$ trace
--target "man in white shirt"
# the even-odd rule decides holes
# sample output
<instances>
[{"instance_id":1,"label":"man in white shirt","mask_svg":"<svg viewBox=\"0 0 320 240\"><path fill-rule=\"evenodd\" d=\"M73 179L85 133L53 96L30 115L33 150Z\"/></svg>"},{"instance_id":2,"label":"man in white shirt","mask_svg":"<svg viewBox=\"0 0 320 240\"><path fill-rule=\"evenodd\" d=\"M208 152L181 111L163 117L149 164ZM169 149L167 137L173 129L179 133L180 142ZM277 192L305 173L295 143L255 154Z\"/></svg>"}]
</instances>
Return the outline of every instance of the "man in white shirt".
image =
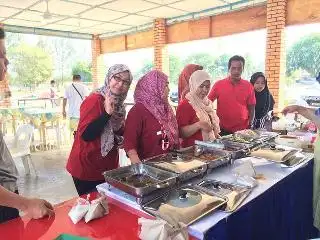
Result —
<instances>
[{"instance_id":1,"label":"man in white shirt","mask_svg":"<svg viewBox=\"0 0 320 240\"><path fill-rule=\"evenodd\" d=\"M63 103L63 113L64 119L67 115L66 110L66 106L68 102L68 116L70 123L70 125L69 123L71 133L75 132L79 121L80 115L80 107L84 99L89 95L89 91L87 87L83 84L81 82L81 76L79 75L74 75L72 84L71 84L65 89L65 93Z\"/></svg>"}]
</instances>

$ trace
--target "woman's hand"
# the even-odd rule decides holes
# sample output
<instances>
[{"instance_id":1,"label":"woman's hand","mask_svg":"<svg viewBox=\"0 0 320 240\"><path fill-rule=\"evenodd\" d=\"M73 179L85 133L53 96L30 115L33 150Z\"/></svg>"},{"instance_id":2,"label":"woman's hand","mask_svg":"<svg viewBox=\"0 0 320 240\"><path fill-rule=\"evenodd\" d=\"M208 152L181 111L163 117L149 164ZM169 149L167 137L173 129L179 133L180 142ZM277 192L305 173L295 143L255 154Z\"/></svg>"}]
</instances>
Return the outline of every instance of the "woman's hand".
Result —
<instances>
[{"instance_id":1,"label":"woman's hand","mask_svg":"<svg viewBox=\"0 0 320 240\"><path fill-rule=\"evenodd\" d=\"M199 121L198 124L200 129L206 132L211 132L213 129L212 125L205 121Z\"/></svg>"},{"instance_id":2,"label":"woman's hand","mask_svg":"<svg viewBox=\"0 0 320 240\"><path fill-rule=\"evenodd\" d=\"M289 113L300 113L300 112L303 107L296 105L293 105L285 107L282 111L283 114L286 115Z\"/></svg>"},{"instance_id":3,"label":"woman's hand","mask_svg":"<svg viewBox=\"0 0 320 240\"><path fill-rule=\"evenodd\" d=\"M112 96L108 96L108 94L105 98L104 105L105 111L110 115L112 115L114 111L114 98Z\"/></svg>"},{"instance_id":4,"label":"woman's hand","mask_svg":"<svg viewBox=\"0 0 320 240\"><path fill-rule=\"evenodd\" d=\"M217 139L221 138L220 134L215 132L214 134L216 139Z\"/></svg>"},{"instance_id":5,"label":"woman's hand","mask_svg":"<svg viewBox=\"0 0 320 240\"><path fill-rule=\"evenodd\" d=\"M131 162L131 164L133 164L140 163L141 161L138 155L136 150L134 149L132 149L128 151L127 154Z\"/></svg>"}]
</instances>

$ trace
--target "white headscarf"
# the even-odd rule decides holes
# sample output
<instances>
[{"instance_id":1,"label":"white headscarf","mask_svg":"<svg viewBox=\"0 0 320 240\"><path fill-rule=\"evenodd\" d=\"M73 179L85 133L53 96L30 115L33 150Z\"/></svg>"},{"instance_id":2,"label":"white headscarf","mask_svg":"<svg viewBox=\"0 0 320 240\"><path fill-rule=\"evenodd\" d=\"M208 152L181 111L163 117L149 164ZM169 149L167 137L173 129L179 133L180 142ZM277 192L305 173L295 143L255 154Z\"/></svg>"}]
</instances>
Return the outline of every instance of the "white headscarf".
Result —
<instances>
[{"instance_id":1,"label":"white headscarf","mask_svg":"<svg viewBox=\"0 0 320 240\"><path fill-rule=\"evenodd\" d=\"M189 102L195 111L197 116L200 121L204 121L208 123L213 127L214 131L208 132L202 131L202 136L204 141L214 140L216 135L220 133L219 120L214 109L213 102L207 98L207 96L203 99L199 98L197 94L197 89L207 80L211 80L210 75L206 71L202 70L197 70L192 74L190 78L189 83L190 92L186 96L186 98Z\"/></svg>"}]
</instances>

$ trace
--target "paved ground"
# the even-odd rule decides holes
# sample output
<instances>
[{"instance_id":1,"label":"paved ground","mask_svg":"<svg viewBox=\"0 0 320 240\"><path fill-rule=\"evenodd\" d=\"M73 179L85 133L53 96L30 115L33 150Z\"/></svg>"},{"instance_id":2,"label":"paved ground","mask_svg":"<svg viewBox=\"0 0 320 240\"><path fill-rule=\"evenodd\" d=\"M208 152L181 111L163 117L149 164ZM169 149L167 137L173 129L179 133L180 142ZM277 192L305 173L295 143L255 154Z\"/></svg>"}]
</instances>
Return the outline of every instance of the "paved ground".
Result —
<instances>
[{"instance_id":1,"label":"paved ground","mask_svg":"<svg viewBox=\"0 0 320 240\"><path fill-rule=\"evenodd\" d=\"M32 153L32 158L34 162L36 168L38 172L38 176L37 178L31 168L31 175L25 175L24 168L22 162L19 158L15 159L16 164L20 175L18 182L18 186L20 194L26 196L39 197L47 200L54 204L58 203L77 196L77 193L73 184L72 179L69 174L65 169L67 158L71 147L66 147L59 150L54 150L39 152L41 151Z\"/></svg>"}]
</instances>

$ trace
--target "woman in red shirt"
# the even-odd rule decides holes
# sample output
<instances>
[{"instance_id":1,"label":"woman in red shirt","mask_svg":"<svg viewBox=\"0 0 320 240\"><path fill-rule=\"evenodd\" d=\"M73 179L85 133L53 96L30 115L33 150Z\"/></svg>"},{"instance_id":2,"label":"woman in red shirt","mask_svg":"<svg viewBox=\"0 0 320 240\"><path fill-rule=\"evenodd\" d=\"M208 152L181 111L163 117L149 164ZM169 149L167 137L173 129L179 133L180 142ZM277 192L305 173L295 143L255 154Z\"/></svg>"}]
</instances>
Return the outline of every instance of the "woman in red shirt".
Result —
<instances>
[{"instance_id":1,"label":"woman in red shirt","mask_svg":"<svg viewBox=\"0 0 320 240\"><path fill-rule=\"evenodd\" d=\"M207 98L210 88L210 77L208 73L202 70L196 70L191 76L189 82L190 92L186 94L186 99L183 100L179 105L177 109L177 120L182 141L182 147L188 147L194 145L194 140L202 140L206 141L213 140L220 137L219 119L214 110L213 103Z\"/></svg>"},{"instance_id":2,"label":"woman in red shirt","mask_svg":"<svg viewBox=\"0 0 320 240\"><path fill-rule=\"evenodd\" d=\"M132 163L137 163L144 159L161 154L165 153L179 145L178 132L178 127L174 113L168 101L168 95L169 91L167 75L157 70L153 70L148 73L139 80L134 93L135 104L129 112L126 120L124 138L124 148Z\"/></svg>"},{"instance_id":3,"label":"woman in red shirt","mask_svg":"<svg viewBox=\"0 0 320 240\"><path fill-rule=\"evenodd\" d=\"M114 169L118 167L119 158L118 153L118 146L122 144L123 140L122 136L125 117L125 109L124 102L132 80L132 75L127 65L117 64L109 68L105 83L105 86L88 96L83 102L80 108L80 118L78 127L67 165L67 171L72 175L75 186L79 195L85 194L94 190L97 185L104 182L104 178L102 174L104 171Z\"/></svg>"},{"instance_id":4,"label":"woman in red shirt","mask_svg":"<svg viewBox=\"0 0 320 240\"><path fill-rule=\"evenodd\" d=\"M203 68L202 66L195 64L189 64L185 66L185 67L182 71L179 77L178 86L178 90L179 102L185 99L185 95L189 92L189 80L192 73L198 70L202 70Z\"/></svg>"}]
</instances>

